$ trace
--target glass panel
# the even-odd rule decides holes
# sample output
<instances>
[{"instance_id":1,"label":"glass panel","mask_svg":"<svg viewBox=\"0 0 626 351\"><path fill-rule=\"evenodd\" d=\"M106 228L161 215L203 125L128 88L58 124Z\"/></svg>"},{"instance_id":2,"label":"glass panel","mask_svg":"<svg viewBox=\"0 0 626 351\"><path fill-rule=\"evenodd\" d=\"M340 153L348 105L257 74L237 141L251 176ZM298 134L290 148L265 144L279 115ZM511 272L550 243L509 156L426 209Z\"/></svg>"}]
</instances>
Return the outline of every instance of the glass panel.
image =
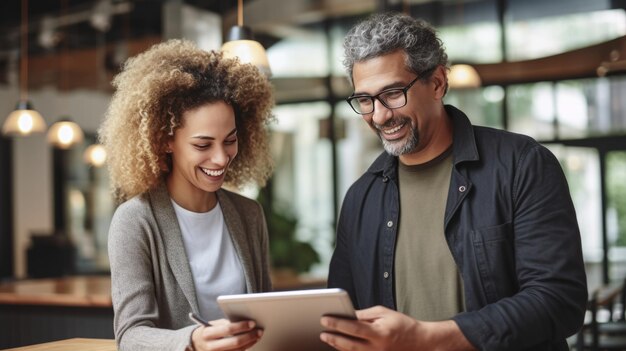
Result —
<instances>
[{"instance_id":1,"label":"glass panel","mask_svg":"<svg viewBox=\"0 0 626 351\"><path fill-rule=\"evenodd\" d=\"M553 140L555 136L553 121L555 116L553 87L551 83L537 83L533 84L514 85L507 88L508 100L509 130L518 133L528 135L539 140Z\"/></svg>"},{"instance_id":2,"label":"glass panel","mask_svg":"<svg viewBox=\"0 0 626 351\"><path fill-rule=\"evenodd\" d=\"M626 13L620 9L614 10L596 11L543 18L530 18L509 23L506 28L507 50L507 60L522 60L543 57L560 53L617 38L626 34Z\"/></svg>"},{"instance_id":3,"label":"glass panel","mask_svg":"<svg viewBox=\"0 0 626 351\"><path fill-rule=\"evenodd\" d=\"M586 81L581 80L561 82L557 83L556 89L558 129L559 138L568 139L579 138L587 136L590 123L590 117L591 107L588 103L588 96L592 89L596 80Z\"/></svg>"},{"instance_id":4,"label":"glass panel","mask_svg":"<svg viewBox=\"0 0 626 351\"><path fill-rule=\"evenodd\" d=\"M278 123L271 124L273 157L275 161L275 170L273 178L272 204L275 211L297 219L296 238L301 241L310 243L320 256L321 263L312 267L310 274L326 278L328 265L332 251L334 238L334 217L333 210L331 145L329 140L320 136L320 127L330 112L330 106L323 102L283 105L275 107L274 114Z\"/></svg>"},{"instance_id":5,"label":"glass panel","mask_svg":"<svg viewBox=\"0 0 626 351\"><path fill-rule=\"evenodd\" d=\"M600 167L598 154L595 148L567 147L559 145L546 145L557 157L560 161L568 181L571 196L576 210L581 236L584 257L587 273L589 292L602 284L602 235L601 231L602 225L601 218L602 214L600 182Z\"/></svg>"},{"instance_id":6,"label":"glass panel","mask_svg":"<svg viewBox=\"0 0 626 351\"><path fill-rule=\"evenodd\" d=\"M497 62L502 59L500 47L500 27L496 21L444 27L439 29L439 33L445 47L451 63L462 62L482 63Z\"/></svg>"},{"instance_id":7,"label":"glass panel","mask_svg":"<svg viewBox=\"0 0 626 351\"><path fill-rule=\"evenodd\" d=\"M86 142L66 150L57 150L54 157L62 157L65 162L58 160L54 162L61 162L65 168L63 172L66 178L55 180L65 182L61 186L64 192L64 198L62 204L65 227L65 232L69 237L76 250L76 273L91 273L109 271L107 248L107 241L109 225L115 208L109 185L109 179L106 167L97 167L86 164L84 153L89 144L95 142L95 137L86 135Z\"/></svg>"},{"instance_id":8,"label":"glass panel","mask_svg":"<svg viewBox=\"0 0 626 351\"><path fill-rule=\"evenodd\" d=\"M463 111L469 118L472 124L497 128L503 128L502 119L502 103L504 96L504 89L499 86L491 86L480 89L462 89L458 90L452 89L448 92L445 98L445 103L453 105Z\"/></svg>"},{"instance_id":9,"label":"glass panel","mask_svg":"<svg viewBox=\"0 0 626 351\"><path fill-rule=\"evenodd\" d=\"M337 104L335 110L336 116L342 127L342 132L337 142L338 166L339 181L338 188L338 200L340 206L348 189L369 167L374 160L384 151L381 143L378 137L365 121L350 108L348 104L344 101Z\"/></svg>"},{"instance_id":10,"label":"glass panel","mask_svg":"<svg viewBox=\"0 0 626 351\"><path fill-rule=\"evenodd\" d=\"M607 233L609 248L609 275L612 280L616 280L621 279L626 276L626 184L624 181L624 175L626 175L626 151L615 151L607 154L606 166L607 170L606 175L607 199L608 197L606 218L607 224Z\"/></svg>"},{"instance_id":11,"label":"glass panel","mask_svg":"<svg viewBox=\"0 0 626 351\"><path fill-rule=\"evenodd\" d=\"M267 49L268 59L271 64L272 76L277 78L282 77L301 77L324 76L328 75L329 71L326 36L323 29L309 28L303 28L301 27L296 30L289 32L289 36L276 43Z\"/></svg>"},{"instance_id":12,"label":"glass panel","mask_svg":"<svg viewBox=\"0 0 626 351\"><path fill-rule=\"evenodd\" d=\"M332 58L331 63L331 67L332 75L339 76L346 76L346 72L343 65L344 54L343 45L343 41L350 27L347 27L353 23L338 25L334 25L330 31L331 43L331 56Z\"/></svg>"},{"instance_id":13,"label":"glass panel","mask_svg":"<svg viewBox=\"0 0 626 351\"><path fill-rule=\"evenodd\" d=\"M591 136L613 134L626 131L626 100L622 98L626 92L626 77L611 77L609 78L600 78L565 81L557 83L557 107L559 126L559 136L564 139L581 138Z\"/></svg>"}]
</instances>

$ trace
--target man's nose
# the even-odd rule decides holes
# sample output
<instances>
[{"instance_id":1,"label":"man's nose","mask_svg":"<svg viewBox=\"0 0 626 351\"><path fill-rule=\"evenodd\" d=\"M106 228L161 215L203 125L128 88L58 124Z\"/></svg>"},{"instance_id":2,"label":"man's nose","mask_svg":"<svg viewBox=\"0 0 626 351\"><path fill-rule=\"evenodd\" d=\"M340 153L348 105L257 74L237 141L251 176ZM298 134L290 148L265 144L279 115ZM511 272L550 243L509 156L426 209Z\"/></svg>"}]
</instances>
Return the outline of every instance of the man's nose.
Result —
<instances>
[{"instance_id":1,"label":"man's nose","mask_svg":"<svg viewBox=\"0 0 626 351\"><path fill-rule=\"evenodd\" d=\"M391 118L393 114L391 110L383 104L380 100L376 99L374 99L374 110L372 114L372 120L375 124L379 125L383 125L385 122Z\"/></svg>"}]
</instances>

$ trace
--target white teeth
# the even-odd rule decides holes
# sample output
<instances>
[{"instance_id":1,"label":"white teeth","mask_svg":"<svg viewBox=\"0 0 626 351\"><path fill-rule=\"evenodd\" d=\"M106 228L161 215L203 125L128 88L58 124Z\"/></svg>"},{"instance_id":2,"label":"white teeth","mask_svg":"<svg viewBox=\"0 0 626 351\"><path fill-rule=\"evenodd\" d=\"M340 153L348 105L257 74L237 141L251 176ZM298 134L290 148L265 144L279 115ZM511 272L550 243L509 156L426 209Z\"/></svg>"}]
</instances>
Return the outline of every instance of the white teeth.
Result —
<instances>
[{"instance_id":1,"label":"white teeth","mask_svg":"<svg viewBox=\"0 0 626 351\"><path fill-rule=\"evenodd\" d=\"M216 170L211 170L203 168L200 169L206 174L210 176L216 177L222 175L225 171L225 167L224 169Z\"/></svg>"},{"instance_id":2,"label":"white teeth","mask_svg":"<svg viewBox=\"0 0 626 351\"><path fill-rule=\"evenodd\" d=\"M387 130L382 130L383 133L388 134L392 134L400 130L404 125L405 124L401 124L391 129Z\"/></svg>"}]
</instances>

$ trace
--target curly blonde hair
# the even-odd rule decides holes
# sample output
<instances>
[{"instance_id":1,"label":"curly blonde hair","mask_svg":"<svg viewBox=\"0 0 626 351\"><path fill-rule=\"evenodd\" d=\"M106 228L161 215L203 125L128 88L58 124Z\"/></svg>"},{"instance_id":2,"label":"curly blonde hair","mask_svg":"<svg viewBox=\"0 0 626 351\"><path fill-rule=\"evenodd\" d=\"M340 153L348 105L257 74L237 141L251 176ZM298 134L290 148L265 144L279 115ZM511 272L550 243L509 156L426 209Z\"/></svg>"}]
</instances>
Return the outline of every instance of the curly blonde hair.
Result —
<instances>
[{"instance_id":1,"label":"curly blonde hair","mask_svg":"<svg viewBox=\"0 0 626 351\"><path fill-rule=\"evenodd\" d=\"M253 182L263 186L271 173L272 164L269 149L267 125L272 119L273 96L270 82L254 66L223 57L220 53L203 51L189 41L176 39L155 45L147 51L127 60L121 71L113 80L113 85L116 89L99 131L99 139L106 149L108 166L113 191L117 201L123 201L148 190L160 182L171 170L171 160L166 152L168 141L182 124L182 113L211 102L224 101L234 107L239 144L238 156L233 160L225 179L226 184L237 187Z\"/></svg>"}]
</instances>

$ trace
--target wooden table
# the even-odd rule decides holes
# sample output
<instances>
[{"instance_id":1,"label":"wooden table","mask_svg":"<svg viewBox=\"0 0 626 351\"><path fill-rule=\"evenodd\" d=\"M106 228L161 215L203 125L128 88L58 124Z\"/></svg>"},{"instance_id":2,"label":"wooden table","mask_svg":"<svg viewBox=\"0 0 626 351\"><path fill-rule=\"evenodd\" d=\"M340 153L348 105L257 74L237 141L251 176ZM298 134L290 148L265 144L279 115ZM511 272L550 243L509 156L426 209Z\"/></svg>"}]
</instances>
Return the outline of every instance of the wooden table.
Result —
<instances>
[{"instance_id":1,"label":"wooden table","mask_svg":"<svg viewBox=\"0 0 626 351\"><path fill-rule=\"evenodd\" d=\"M0 284L0 349L36 344L52 340L79 338L113 339L113 312L111 296L111 276L74 276L49 279L24 280ZM326 281L322 279L307 278L273 271L272 281L275 290L287 290L317 288L326 287Z\"/></svg>"},{"instance_id":2,"label":"wooden table","mask_svg":"<svg viewBox=\"0 0 626 351\"><path fill-rule=\"evenodd\" d=\"M67 306L82 307L112 307L111 293L111 280L109 276L75 276L58 278L26 280L0 284L0 304L25 305Z\"/></svg>"},{"instance_id":3,"label":"wooden table","mask_svg":"<svg viewBox=\"0 0 626 351\"><path fill-rule=\"evenodd\" d=\"M22 280L0 284L0 349L43 343L52 340L69 339L78 337L83 338L113 339L113 312L111 296L111 281L109 276L74 276L49 279Z\"/></svg>"},{"instance_id":4,"label":"wooden table","mask_svg":"<svg viewBox=\"0 0 626 351\"><path fill-rule=\"evenodd\" d=\"M101 339L73 338L75 339L70 339L34 345L16 348L8 349L5 351L81 351L117 351L115 340Z\"/></svg>"}]
</instances>

